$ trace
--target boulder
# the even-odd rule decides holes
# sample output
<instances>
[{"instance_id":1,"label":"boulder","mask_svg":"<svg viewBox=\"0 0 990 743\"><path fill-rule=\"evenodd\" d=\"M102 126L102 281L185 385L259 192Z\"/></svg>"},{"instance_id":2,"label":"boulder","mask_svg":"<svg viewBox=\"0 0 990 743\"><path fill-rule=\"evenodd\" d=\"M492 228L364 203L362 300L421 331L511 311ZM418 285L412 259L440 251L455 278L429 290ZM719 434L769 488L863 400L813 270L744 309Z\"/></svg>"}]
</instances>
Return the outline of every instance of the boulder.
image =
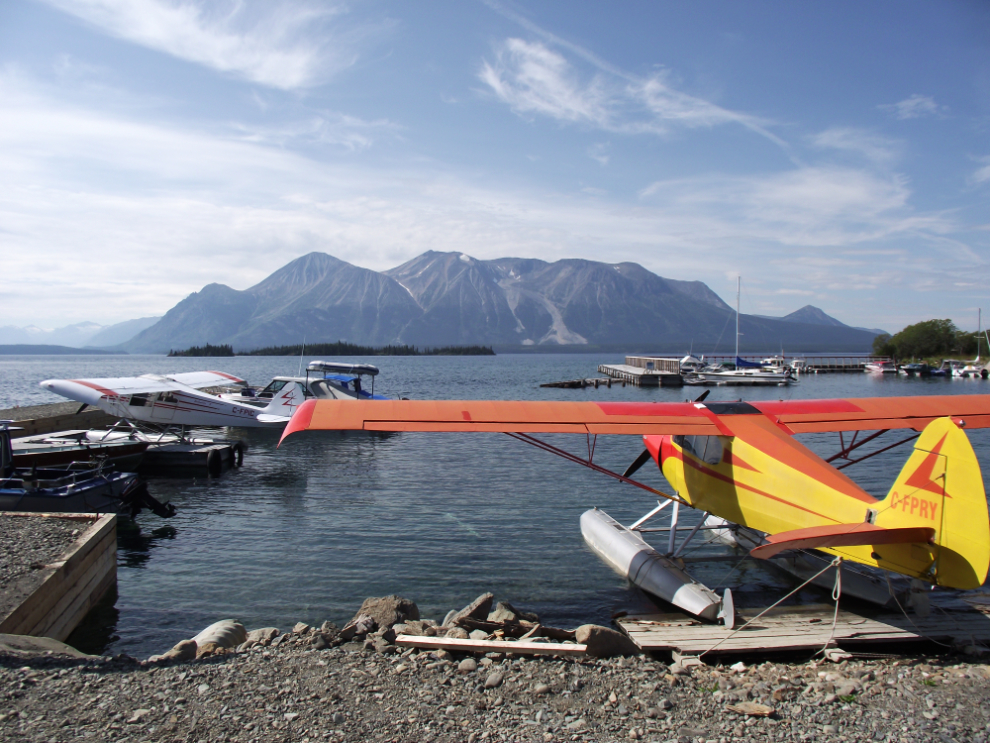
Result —
<instances>
[{"instance_id":1,"label":"boulder","mask_svg":"<svg viewBox=\"0 0 990 743\"><path fill-rule=\"evenodd\" d=\"M459 639L468 639L469 635L467 631L463 628L459 627L452 627L448 629L447 628L445 636L450 638Z\"/></svg>"},{"instance_id":2,"label":"boulder","mask_svg":"<svg viewBox=\"0 0 990 743\"><path fill-rule=\"evenodd\" d=\"M247 632L245 643L249 646L256 644L266 645L270 644L273 639L279 636L280 632L278 628L270 627L258 629Z\"/></svg>"},{"instance_id":3,"label":"boulder","mask_svg":"<svg viewBox=\"0 0 990 743\"><path fill-rule=\"evenodd\" d=\"M384 626L389 627L410 620L419 620L420 616L418 608L414 602L395 595L391 595L379 598L371 597L365 599L357 613L349 624L356 622L362 616L371 616L375 621L377 626Z\"/></svg>"},{"instance_id":4,"label":"boulder","mask_svg":"<svg viewBox=\"0 0 990 743\"><path fill-rule=\"evenodd\" d=\"M197 644L195 655L196 660L197 659L225 653L225 648L217 642L207 642L202 644Z\"/></svg>"},{"instance_id":5,"label":"boulder","mask_svg":"<svg viewBox=\"0 0 990 743\"><path fill-rule=\"evenodd\" d=\"M468 605L456 613L445 622L445 624L453 624L459 619L467 617L479 620L486 620L491 610L494 599L494 594L488 592L479 596Z\"/></svg>"},{"instance_id":6,"label":"boulder","mask_svg":"<svg viewBox=\"0 0 990 743\"><path fill-rule=\"evenodd\" d=\"M197 644L194 640L183 640L178 643L171 649L164 654L151 656L148 661L153 662L170 660L181 661L192 660L196 658L198 649Z\"/></svg>"},{"instance_id":7,"label":"boulder","mask_svg":"<svg viewBox=\"0 0 990 743\"><path fill-rule=\"evenodd\" d=\"M347 641L357 638L362 638L374 631L377 627L377 622L371 615L359 615L340 631L340 638Z\"/></svg>"},{"instance_id":8,"label":"boulder","mask_svg":"<svg viewBox=\"0 0 990 743\"><path fill-rule=\"evenodd\" d=\"M209 626L192 639L201 647L205 644L213 643L225 649L234 648L243 643L247 640L247 631L243 625L233 620L221 620Z\"/></svg>"},{"instance_id":9,"label":"boulder","mask_svg":"<svg viewBox=\"0 0 990 743\"><path fill-rule=\"evenodd\" d=\"M8 634L0 634L0 653L7 654L21 658L28 658L55 654L85 659L95 657L80 652L74 648L51 638Z\"/></svg>"},{"instance_id":10,"label":"boulder","mask_svg":"<svg viewBox=\"0 0 990 743\"><path fill-rule=\"evenodd\" d=\"M641 651L627 636L619 632L603 626L588 624L578 627L575 633L576 642L587 646L587 654L592 657L605 658L620 656L638 655Z\"/></svg>"},{"instance_id":11,"label":"boulder","mask_svg":"<svg viewBox=\"0 0 990 743\"><path fill-rule=\"evenodd\" d=\"M410 620L401 625L402 630L402 634L413 636L437 636L437 629L435 625L421 620Z\"/></svg>"},{"instance_id":12,"label":"boulder","mask_svg":"<svg viewBox=\"0 0 990 743\"><path fill-rule=\"evenodd\" d=\"M309 625L303 622L299 622L294 625L292 632L297 635L304 635L308 633L311 629Z\"/></svg>"},{"instance_id":13,"label":"boulder","mask_svg":"<svg viewBox=\"0 0 990 743\"><path fill-rule=\"evenodd\" d=\"M521 620L537 623L540 619L536 613L521 611L512 606L509 602L498 602L494 610L488 615L487 620L491 622L517 622Z\"/></svg>"}]
</instances>

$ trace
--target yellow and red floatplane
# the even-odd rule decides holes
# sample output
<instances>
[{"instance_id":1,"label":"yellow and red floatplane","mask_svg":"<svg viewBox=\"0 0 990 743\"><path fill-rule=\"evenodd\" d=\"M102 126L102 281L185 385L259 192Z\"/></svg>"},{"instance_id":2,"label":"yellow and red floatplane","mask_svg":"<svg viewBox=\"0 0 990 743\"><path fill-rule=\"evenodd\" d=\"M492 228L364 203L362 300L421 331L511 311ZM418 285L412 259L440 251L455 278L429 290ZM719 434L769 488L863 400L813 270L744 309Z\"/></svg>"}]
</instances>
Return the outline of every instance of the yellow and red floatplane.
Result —
<instances>
[{"instance_id":1,"label":"yellow and red floatplane","mask_svg":"<svg viewBox=\"0 0 990 743\"><path fill-rule=\"evenodd\" d=\"M735 402L681 402L379 401L311 400L300 405L281 438L310 430L501 432L657 495L661 504L628 528L594 508L580 519L584 538L608 563L646 590L704 619L734 621L730 591L721 597L689 576L679 555L700 529L709 529L750 548L753 557L787 561L809 572L815 568L802 556L826 554L910 579L917 585L972 589L984 584L990 565L990 518L980 468L964 429L990 427L990 394L845 399ZM841 471L846 466L913 440L913 450L886 497L869 494ZM594 463L591 438L601 434L642 435L646 451L622 474ZM820 432L851 434L834 456L824 459L793 438L795 434ZM667 550L663 555L643 541L644 523L672 504ZM588 458L579 457L534 436L541 433L571 433L589 436ZM636 471L652 459L675 491L666 494L632 478ZM917 432L881 448L860 449L882 434L897 430ZM689 506L705 513L692 527L678 528L678 509ZM865 598L878 593L868 582L862 590ZM883 579L889 596L895 592L889 579ZM678 545L678 531L688 534Z\"/></svg>"}]
</instances>

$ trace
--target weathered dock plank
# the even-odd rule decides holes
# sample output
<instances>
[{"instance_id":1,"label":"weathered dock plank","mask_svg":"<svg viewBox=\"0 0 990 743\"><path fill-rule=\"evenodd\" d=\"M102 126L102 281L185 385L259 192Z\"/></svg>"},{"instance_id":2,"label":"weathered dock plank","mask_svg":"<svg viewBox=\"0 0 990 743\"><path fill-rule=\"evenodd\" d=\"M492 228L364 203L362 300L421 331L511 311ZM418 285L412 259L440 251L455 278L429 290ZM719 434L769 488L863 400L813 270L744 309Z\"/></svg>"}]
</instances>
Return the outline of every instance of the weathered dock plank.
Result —
<instances>
[{"instance_id":1,"label":"weathered dock plank","mask_svg":"<svg viewBox=\"0 0 990 743\"><path fill-rule=\"evenodd\" d=\"M866 615L840 608L833 631L834 605L816 605L773 609L745 628L739 629L747 620L758 615L760 610L740 610L736 631L717 625L690 620L679 614L630 615L616 620L622 630L643 650L696 655L709 651L710 655L748 652L810 650L830 646L851 646L875 643L906 643L930 640L946 641L958 644L977 644L990 642L990 616L969 604L954 602L933 609L928 618L885 611Z\"/></svg>"},{"instance_id":2,"label":"weathered dock plank","mask_svg":"<svg viewBox=\"0 0 990 743\"><path fill-rule=\"evenodd\" d=\"M54 518L81 521L82 533L65 553L36 572L31 592L4 616L0 618L0 633L23 635L44 636L63 641L67 638L87 613L116 581L116 531L117 517L112 514L101 515L87 514L46 514L15 512L0 512L0 516L11 518Z\"/></svg>"}]
</instances>

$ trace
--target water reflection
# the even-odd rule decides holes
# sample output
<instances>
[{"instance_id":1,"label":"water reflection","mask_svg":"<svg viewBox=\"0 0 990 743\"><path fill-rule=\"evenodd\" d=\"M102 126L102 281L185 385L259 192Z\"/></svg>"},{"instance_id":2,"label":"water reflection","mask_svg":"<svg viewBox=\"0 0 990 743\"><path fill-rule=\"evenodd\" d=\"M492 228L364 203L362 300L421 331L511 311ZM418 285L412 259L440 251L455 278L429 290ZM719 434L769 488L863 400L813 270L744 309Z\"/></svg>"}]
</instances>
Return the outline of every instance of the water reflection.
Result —
<instances>
[{"instance_id":1,"label":"water reflection","mask_svg":"<svg viewBox=\"0 0 990 743\"><path fill-rule=\"evenodd\" d=\"M122 518L117 521L117 545L118 567L137 568L143 568L151 557L152 548L163 540L174 540L178 533L177 529L170 525L161 526L146 532L142 531L141 526L131 519Z\"/></svg>"}]
</instances>

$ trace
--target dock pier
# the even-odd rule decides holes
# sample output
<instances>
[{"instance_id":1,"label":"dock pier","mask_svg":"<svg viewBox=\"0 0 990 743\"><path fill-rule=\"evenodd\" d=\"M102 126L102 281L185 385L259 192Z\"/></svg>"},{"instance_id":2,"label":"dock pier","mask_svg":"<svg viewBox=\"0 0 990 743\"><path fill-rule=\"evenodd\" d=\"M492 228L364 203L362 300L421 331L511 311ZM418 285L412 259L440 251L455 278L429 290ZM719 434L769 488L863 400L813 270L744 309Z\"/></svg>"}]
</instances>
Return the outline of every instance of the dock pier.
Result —
<instances>
[{"instance_id":1,"label":"dock pier","mask_svg":"<svg viewBox=\"0 0 990 743\"><path fill-rule=\"evenodd\" d=\"M598 372L615 379L638 386L679 387L683 385L683 378L680 373L680 364L679 359L662 357L646 356L626 356L625 364L599 364Z\"/></svg>"}]
</instances>

